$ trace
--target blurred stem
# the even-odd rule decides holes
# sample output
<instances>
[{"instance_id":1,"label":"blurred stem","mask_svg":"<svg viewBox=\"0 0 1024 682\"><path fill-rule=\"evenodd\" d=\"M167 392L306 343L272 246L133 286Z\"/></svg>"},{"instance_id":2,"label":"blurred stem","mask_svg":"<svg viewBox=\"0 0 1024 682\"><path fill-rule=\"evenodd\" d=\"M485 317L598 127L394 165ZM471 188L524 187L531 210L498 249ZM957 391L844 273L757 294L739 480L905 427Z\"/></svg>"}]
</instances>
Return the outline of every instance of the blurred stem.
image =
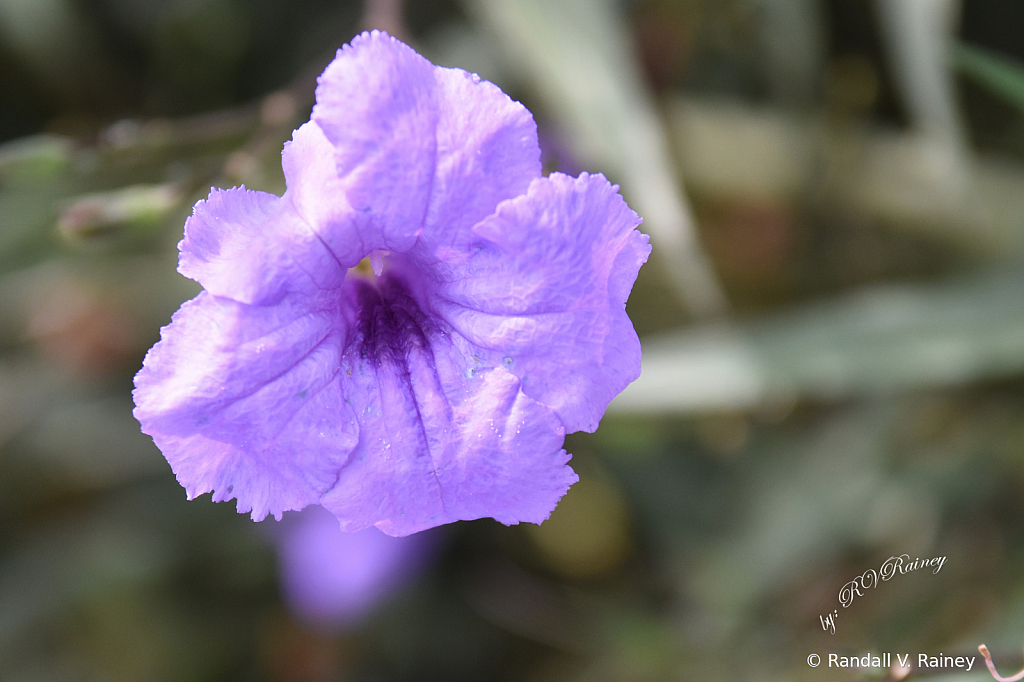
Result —
<instances>
[{"instance_id":1,"label":"blurred stem","mask_svg":"<svg viewBox=\"0 0 1024 682\"><path fill-rule=\"evenodd\" d=\"M809 108L814 102L821 75L821 65L825 62L822 28L824 24L819 0L751 0L760 11L759 20L760 43L767 59L768 77L773 96L784 104L804 109Z\"/></svg>"},{"instance_id":2,"label":"blurred stem","mask_svg":"<svg viewBox=\"0 0 1024 682\"><path fill-rule=\"evenodd\" d=\"M955 164L950 175L954 178L966 176L964 134L950 71L950 55L961 8L961 0L877 0L883 27L883 32L902 97L913 126L921 133L946 145Z\"/></svg>"},{"instance_id":3,"label":"blurred stem","mask_svg":"<svg viewBox=\"0 0 1024 682\"><path fill-rule=\"evenodd\" d=\"M91 194L76 198L63 212L58 221L58 231L65 238L72 241L80 241L121 228L139 230L151 229L178 207L182 198L181 188L173 184L157 185L135 185L108 192Z\"/></svg>"}]
</instances>

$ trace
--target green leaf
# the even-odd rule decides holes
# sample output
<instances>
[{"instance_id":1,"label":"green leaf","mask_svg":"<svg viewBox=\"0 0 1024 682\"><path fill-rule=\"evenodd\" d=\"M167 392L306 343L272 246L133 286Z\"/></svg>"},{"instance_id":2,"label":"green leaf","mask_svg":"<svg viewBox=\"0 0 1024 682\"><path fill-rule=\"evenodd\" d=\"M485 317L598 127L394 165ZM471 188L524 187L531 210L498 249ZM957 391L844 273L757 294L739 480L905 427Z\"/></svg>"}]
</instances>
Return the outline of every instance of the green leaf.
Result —
<instances>
[{"instance_id":1,"label":"green leaf","mask_svg":"<svg viewBox=\"0 0 1024 682\"><path fill-rule=\"evenodd\" d=\"M962 43L955 43L952 52L952 64L960 73L1008 101L1019 109L1024 110L1024 64L978 47Z\"/></svg>"}]
</instances>

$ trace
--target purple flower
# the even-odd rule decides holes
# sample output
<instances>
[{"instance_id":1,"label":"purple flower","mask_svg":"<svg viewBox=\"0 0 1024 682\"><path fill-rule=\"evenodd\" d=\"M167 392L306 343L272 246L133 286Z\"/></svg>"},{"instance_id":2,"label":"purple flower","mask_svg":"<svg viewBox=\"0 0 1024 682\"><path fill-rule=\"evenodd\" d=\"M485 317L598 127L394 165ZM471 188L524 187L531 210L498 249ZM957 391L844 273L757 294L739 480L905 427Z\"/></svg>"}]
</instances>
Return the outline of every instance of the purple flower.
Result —
<instances>
[{"instance_id":1,"label":"purple flower","mask_svg":"<svg viewBox=\"0 0 1024 682\"><path fill-rule=\"evenodd\" d=\"M285 517L280 527L275 529L279 553L281 586L284 599L296 617L306 623L321 628L336 629L354 625L425 567L435 550L438 538L428 533L400 538L389 537L372 527L353 534L339 530L337 519L318 505L307 508L293 517Z\"/></svg>"},{"instance_id":2,"label":"purple flower","mask_svg":"<svg viewBox=\"0 0 1024 682\"><path fill-rule=\"evenodd\" d=\"M562 448L565 432L594 431L609 401L640 374L640 345L624 307L630 289L650 250L647 237L634 229L641 222L603 175L541 177L536 128L530 113L493 85L463 71L435 67L402 43L380 32L362 34L340 51L319 79L312 120L298 129L282 154L288 189L282 197L238 188L213 191L186 223L178 270L206 289L177 312L135 378L135 416L165 455L190 498L212 490L215 502L237 497L238 510L258 519L319 503L335 514L348 532L374 526L393 536L458 520L492 517L505 524L544 521L576 477Z\"/></svg>"}]
</instances>

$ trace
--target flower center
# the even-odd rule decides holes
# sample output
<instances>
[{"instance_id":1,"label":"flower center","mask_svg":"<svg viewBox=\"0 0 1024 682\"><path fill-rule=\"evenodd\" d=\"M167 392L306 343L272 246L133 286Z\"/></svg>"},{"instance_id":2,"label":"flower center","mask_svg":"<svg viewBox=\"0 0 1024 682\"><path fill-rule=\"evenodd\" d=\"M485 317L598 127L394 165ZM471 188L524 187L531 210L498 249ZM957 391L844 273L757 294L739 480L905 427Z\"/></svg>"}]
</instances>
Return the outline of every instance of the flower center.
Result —
<instances>
[{"instance_id":1,"label":"flower center","mask_svg":"<svg viewBox=\"0 0 1024 682\"><path fill-rule=\"evenodd\" d=\"M373 282L382 275L385 263L385 257L390 253L382 250L374 250L366 257L361 260L356 266L349 268L348 273L350 275Z\"/></svg>"},{"instance_id":2,"label":"flower center","mask_svg":"<svg viewBox=\"0 0 1024 682\"><path fill-rule=\"evenodd\" d=\"M437 327L422 310L401 279L386 275L369 281L355 281L359 313L360 354L378 365L385 361L395 365L404 365L409 352L414 349L429 349L428 334Z\"/></svg>"}]
</instances>

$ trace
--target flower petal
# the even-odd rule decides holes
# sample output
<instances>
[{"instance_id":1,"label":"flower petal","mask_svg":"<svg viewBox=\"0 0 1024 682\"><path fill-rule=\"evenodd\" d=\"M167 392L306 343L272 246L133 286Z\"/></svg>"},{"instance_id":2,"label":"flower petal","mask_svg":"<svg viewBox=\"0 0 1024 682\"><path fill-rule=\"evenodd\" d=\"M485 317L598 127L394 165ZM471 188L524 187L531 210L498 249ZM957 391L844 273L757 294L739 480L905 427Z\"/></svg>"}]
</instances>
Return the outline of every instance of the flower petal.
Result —
<instances>
[{"instance_id":1,"label":"flower petal","mask_svg":"<svg viewBox=\"0 0 1024 682\"><path fill-rule=\"evenodd\" d=\"M363 33L342 49L320 78L312 119L334 150L336 177L288 161L288 157L298 151L299 134L292 150L286 150L286 171L289 187L308 187L295 201L300 213L311 218L311 224L343 262L356 243L364 256L372 250L407 251L420 241L420 258L438 260L459 240L469 239L471 226L494 211L499 203L522 193L541 173L535 123L528 111L491 84L461 70L435 67L409 47L382 32ZM343 187L347 206L326 208L325 203L335 187ZM314 134L304 134L312 149Z\"/></svg>"},{"instance_id":2,"label":"flower petal","mask_svg":"<svg viewBox=\"0 0 1024 682\"><path fill-rule=\"evenodd\" d=\"M435 72L438 86L439 115L437 127L437 167L431 190L431 200L418 249L421 258L431 255L437 260L444 262L453 250L464 250L472 238L472 227L493 212L501 202L524 194L532 181L541 176L540 153L535 122L527 109L511 99L496 86L460 69L437 68Z\"/></svg>"},{"instance_id":3,"label":"flower petal","mask_svg":"<svg viewBox=\"0 0 1024 682\"><path fill-rule=\"evenodd\" d=\"M198 202L193 209L193 215L186 221L184 238L179 244L179 272L203 285L206 290L221 296L236 296L243 300L251 299L255 291L265 288L266 283L256 280L266 269L251 267L255 246L261 239L261 228L280 202L279 197L268 193L249 191L242 187L225 190L213 189L207 200Z\"/></svg>"},{"instance_id":4,"label":"flower petal","mask_svg":"<svg viewBox=\"0 0 1024 682\"><path fill-rule=\"evenodd\" d=\"M567 464L571 457L562 447L565 431L554 412L522 393L519 379L501 368L479 374L476 385L470 384L461 402L453 401L452 431L457 437L453 447L449 447L438 473L440 484L446 495L448 513L456 519L494 518L507 526L521 522L540 523L547 519L559 500L579 477ZM450 387L454 383L453 368L441 365L438 372Z\"/></svg>"},{"instance_id":5,"label":"flower petal","mask_svg":"<svg viewBox=\"0 0 1024 682\"><path fill-rule=\"evenodd\" d=\"M345 334L345 312L323 300L320 308L290 295L274 306L250 306L204 292L181 307L161 333L161 341L150 350L135 380L135 416L165 455L190 498L213 491L215 502L237 497L239 511L251 511L254 521L314 503L333 483L358 437L354 418L343 402L338 375L339 355Z\"/></svg>"},{"instance_id":6,"label":"flower petal","mask_svg":"<svg viewBox=\"0 0 1024 682\"><path fill-rule=\"evenodd\" d=\"M297 215L301 217L309 234L317 238L341 267L351 268L374 249L384 248L384 238L363 215L355 213L346 198L345 188L335 166L335 149L315 122L309 121L293 132L293 140L286 143L282 155L282 162L288 188L283 198L291 202Z\"/></svg>"},{"instance_id":7,"label":"flower petal","mask_svg":"<svg viewBox=\"0 0 1024 682\"><path fill-rule=\"evenodd\" d=\"M452 272L450 281L438 281L435 308L462 335L477 347L486 366L502 366L521 379L526 395L552 408L559 416L568 431L595 431L609 401L640 374L641 346L625 310L625 303L638 271L650 252L647 236L634 229L641 221L603 176L583 174L577 179L554 173L532 183L526 195L507 202L473 229L480 239L465 262Z\"/></svg>"},{"instance_id":8,"label":"flower petal","mask_svg":"<svg viewBox=\"0 0 1024 682\"><path fill-rule=\"evenodd\" d=\"M337 484L320 502L339 517L345 530L353 531L374 525L390 535L405 535L452 521L492 517L505 524L544 521L570 485L578 480L562 447L564 429L552 411L521 393L519 379L499 367L482 373L474 370L475 359L458 350L469 347L420 316L413 300L386 290L377 308L364 299L363 314L380 315L379 325L392 325L387 331L367 324L344 358L346 401L355 407L361 436L348 465L341 471ZM401 344L373 338L378 336L398 336ZM367 284L364 296L376 295Z\"/></svg>"},{"instance_id":9,"label":"flower petal","mask_svg":"<svg viewBox=\"0 0 1024 682\"><path fill-rule=\"evenodd\" d=\"M208 199L197 203L185 227L185 236L179 244L179 272L201 283L208 292L244 303L255 304L272 303L286 292L306 288L321 289L339 285L346 271L296 213L289 203L271 194L246 190L242 187L225 190L213 189Z\"/></svg>"},{"instance_id":10,"label":"flower petal","mask_svg":"<svg viewBox=\"0 0 1024 682\"><path fill-rule=\"evenodd\" d=\"M361 34L340 50L319 79L312 118L334 147L334 161L360 232L380 238L370 248L405 251L415 243L423 223L429 201L429 190L435 170L437 107L433 65L406 45L382 33Z\"/></svg>"}]
</instances>

